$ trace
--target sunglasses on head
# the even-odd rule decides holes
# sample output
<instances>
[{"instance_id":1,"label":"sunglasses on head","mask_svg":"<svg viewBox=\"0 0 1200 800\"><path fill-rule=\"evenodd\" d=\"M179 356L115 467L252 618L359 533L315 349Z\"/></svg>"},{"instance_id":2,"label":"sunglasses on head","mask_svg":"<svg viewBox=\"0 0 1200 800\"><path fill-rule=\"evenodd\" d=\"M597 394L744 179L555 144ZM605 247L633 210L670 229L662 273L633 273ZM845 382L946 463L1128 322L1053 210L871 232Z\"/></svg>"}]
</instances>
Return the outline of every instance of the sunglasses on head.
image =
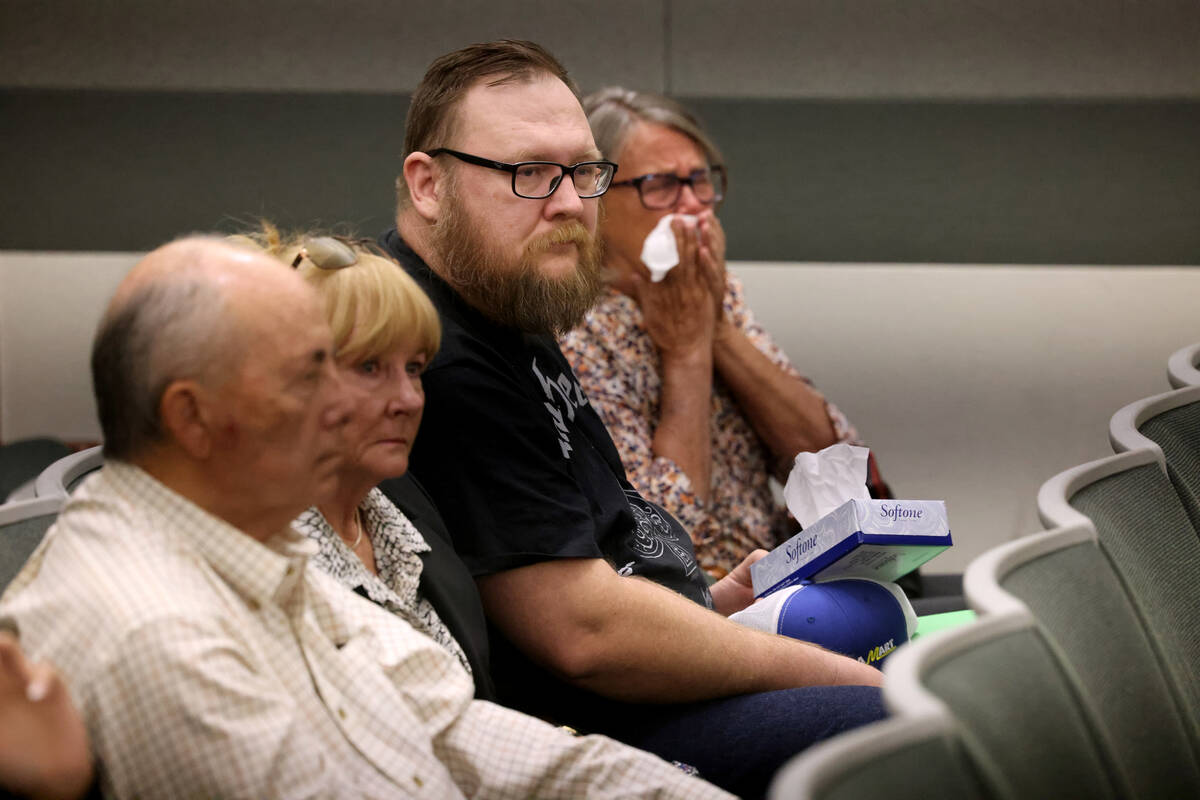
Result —
<instances>
[{"instance_id":1,"label":"sunglasses on head","mask_svg":"<svg viewBox=\"0 0 1200 800\"><path fill-rule=\"evenodd\" d=\"M358 262L358 255L352 245L378 251L378 248L372 240L363 238L358 239L330 236L313 237L305 241L291 263L292 268L297 268L303 260L307 259L318 268L325 270L336 270L351 266Z\"/></svg>"}]
</instances>

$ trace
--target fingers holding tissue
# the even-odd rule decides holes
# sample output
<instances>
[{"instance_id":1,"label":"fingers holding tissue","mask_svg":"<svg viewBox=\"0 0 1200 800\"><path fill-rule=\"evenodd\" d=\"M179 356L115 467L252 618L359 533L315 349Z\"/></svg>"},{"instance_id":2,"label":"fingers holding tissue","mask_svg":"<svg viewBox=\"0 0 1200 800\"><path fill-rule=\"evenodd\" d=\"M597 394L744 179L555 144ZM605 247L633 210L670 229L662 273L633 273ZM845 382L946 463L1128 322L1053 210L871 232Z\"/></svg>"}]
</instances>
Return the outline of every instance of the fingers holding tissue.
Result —
<instances>
[{"instance_id":1,"label":"fingers holding tissue","mask_svg":"<svg viewBox=\"0 0 1200 800\"><path fill-rule=\"evenodd\" d=\"M659 351L665 356L697 356L711 351L719 303L713 303L711 259L701 254L709 248L701 242L696 215L666 215L647 239L642 256L651 271L651 281L639 280L634 283L635 298L642 310L647 331Z\"/></svg>"},{"instance_id":2,"label":"fingers holding tissue","mask_svg":"<svg viewBox=\"0 0 1200 800\"><path fill-rule=\"evenodd\" d=\"M696 224L697 216L684 214L667 214L660 219L645 240L641 255L642 261L650 271L651 281L655 283L661 282L672 269L680 263L679 246L675 230L677 219L685 226L689 223Z\"/></svg>"}]
</instances>

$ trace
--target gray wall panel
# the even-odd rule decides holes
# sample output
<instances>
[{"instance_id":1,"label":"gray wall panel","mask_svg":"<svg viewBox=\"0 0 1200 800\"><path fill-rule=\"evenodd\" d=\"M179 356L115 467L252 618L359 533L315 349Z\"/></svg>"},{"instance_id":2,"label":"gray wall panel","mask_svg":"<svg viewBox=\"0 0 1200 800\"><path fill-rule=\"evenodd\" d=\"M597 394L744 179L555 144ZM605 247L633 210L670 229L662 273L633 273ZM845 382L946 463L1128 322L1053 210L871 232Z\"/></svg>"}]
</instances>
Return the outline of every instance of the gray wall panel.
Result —
<instances>
[{"instance_id":1,"label":"gray wall panel","mask_svg":"<svg viewBox=\"0 0 1200 800\"><path fill-rule=\"evenodd\" d=\"M698 97L998 99L1061 98L1200 97L1200 4L1192 0L937 0L916 3L891 0L758 0L749 3L722 0L670 0L671 92Z\"/></svg>"},{"instance_id":2,"label":"gray wall panel","mask_svg":"<svg viewBox=\"0 0 1200 800\"><path fill-rule=\"evenodd\" d=\"M1130 264L1200 264L1200 226L1196 221L1200 192L1200 103L1061 104L1045 103L876 103L698 100L692 102L727 155L731 172L729 196L722 213L733 258L757 260Z\"/></svg>"},{"instance_id":3,"label":"gray wall panel","mask_svg":"<svg viewBox=\"0 0 1200 800\"><path fill-rule=\"evenodd\" d=\"M536 39L559 55L586 89L618 82L693 97L864 98L1200 98L1200 4L1194 0L927 0L915 4L882 0L491 0L107 0L4 0L0 5L0 86L36 88L66 88L411 92L431 58L466 43L505 35Z\"/></svg>"},{"instance_id":4,"label":"gray wall panel","mask_svg":"<svg viewBox=\"0 0 1200 800\"><path fill-rule=\"evenodd\" d=\"M722 211L731 257L740 260L987 263L1200 264L1200 147L1200 103L1059 104L803 102L701 99L692 102L727 153L731 172L730 197ZM407 97L395 95L0 91L0 169L10 185L0 217L0 248L14 250L142 250L180 233L265 214L287 225L349 223L368 234L390 224Z\"/></svg>"},{"instance_id":5,"label":"gray wall panel","mask_svg":"<svg viewBox=\"0 0 1200 800\"><path fill-rule=\"evenodd\" d=\"M290 226L350 222L369 234L381 229L392 218L394 177L398 174L407 97L354 95L182 94L90 92L18 92L0 95L0 112L8 122L0 132L0 170L23 191L7 193L0 235L4 249L57 250L145 250L184 232L234 227L231 219L251 220L264 215Z\"/></svg>"},{"instance_id":6,"label":"gray wall panel","mask_svg":"<svg viewBox=\"0 0 1200 800\"><path fill-rule=\"evenodd\" d=\"M35 88L77 88L392 92L411 93L433 58L471 42L505 37L533 39L551 48L583 86L619 82L662 90L665 59L663 1L610 0L600 3L577 0L423 0L153 0L4 0L0 5L0 85Z\"/></svg>"}]
</instances>

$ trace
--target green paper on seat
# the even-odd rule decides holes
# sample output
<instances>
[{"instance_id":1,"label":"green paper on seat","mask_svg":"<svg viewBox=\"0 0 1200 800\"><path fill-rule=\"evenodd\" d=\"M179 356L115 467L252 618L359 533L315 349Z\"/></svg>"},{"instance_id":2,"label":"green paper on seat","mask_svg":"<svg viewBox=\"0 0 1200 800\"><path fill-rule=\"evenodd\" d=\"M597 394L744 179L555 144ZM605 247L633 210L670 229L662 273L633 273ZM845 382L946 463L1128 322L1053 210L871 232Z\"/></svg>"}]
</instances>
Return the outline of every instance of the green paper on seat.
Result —
<instances>
[{"instance_id":1,"label":"green paper on seat","mask_svg":"<svg viewBox=\"0 0 1200 800\"><path fill-rule=\"evenodd\" d=\"M928 615L919 617L916 631L911 638L915 640L919 637L942 629L959 626L973 621L977 616L975 612L970 610L957 611Z\"/></svg>"}]
</instances>

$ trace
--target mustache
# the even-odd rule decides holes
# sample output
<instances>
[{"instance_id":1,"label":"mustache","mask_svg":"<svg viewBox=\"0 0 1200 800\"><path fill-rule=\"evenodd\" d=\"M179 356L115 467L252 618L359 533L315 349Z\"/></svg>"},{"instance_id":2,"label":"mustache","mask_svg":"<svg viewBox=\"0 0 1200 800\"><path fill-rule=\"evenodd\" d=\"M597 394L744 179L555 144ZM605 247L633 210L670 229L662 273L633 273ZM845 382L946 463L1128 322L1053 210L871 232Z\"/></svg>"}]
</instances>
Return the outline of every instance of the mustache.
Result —
<instances>
[{"instance_id":1,"label":"mustache","mask_svg":"<svg viewBox=\"0 0 1200 800\"><path fill-rule=\"evenodd\" d=\"M594 246L596 237L580 222L576 220L569 220L556 229L540 236L529 242L526 248L526 255L536 255L546 251L552 247L560 244L573 243L583 250Z\"/></svg>"}]
</instances>

